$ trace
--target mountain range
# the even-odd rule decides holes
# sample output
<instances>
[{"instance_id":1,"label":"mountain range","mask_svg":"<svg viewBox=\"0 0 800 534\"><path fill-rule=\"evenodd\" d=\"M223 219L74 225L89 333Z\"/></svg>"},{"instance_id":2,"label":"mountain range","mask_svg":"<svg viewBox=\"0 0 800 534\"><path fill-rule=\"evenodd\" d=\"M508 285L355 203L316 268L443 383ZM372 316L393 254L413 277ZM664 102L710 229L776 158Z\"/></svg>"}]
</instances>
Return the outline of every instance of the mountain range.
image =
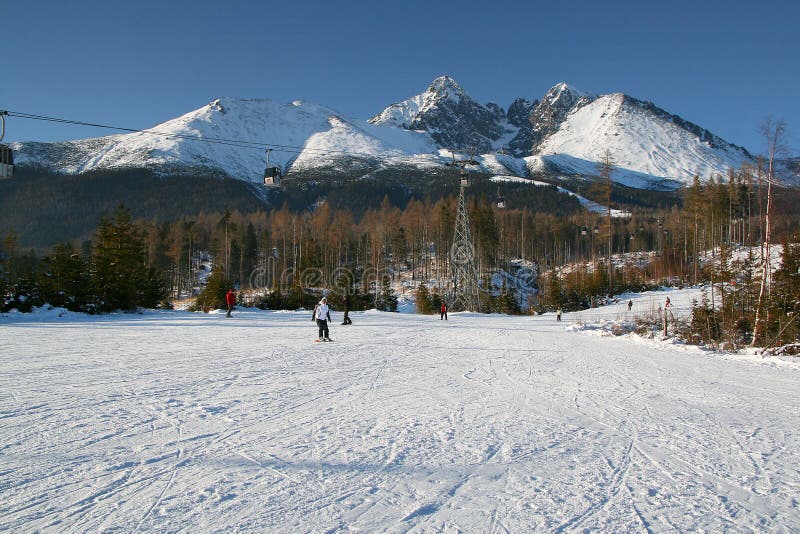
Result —
<instances>
[{"instance_id":1,"label":"mountain range","mask_svg":"<svg viewBox=\"0 0 800 534\"><path fill-rule=\"evenodd\" d=\"M411 169L424 174L440 168L453 157L463 158L473 153L482 172L491 175L558 178L590 177L597 174L597 164L608 152L614 165L613 180L640 189L671 190L691 182L695 174L703 178L724 174L754 159L744 148L731 144L699 126L649 103L621 93L594 95L559 82L539 99L517 98L505 109L495 103L479 104L453 79L444 75L434 80L425 92L387 107L368 120L348 118L332 109L304 101L280 103L267 99L217 98L205 106L141 132L62 142L20 142L12 145L18 167L37 167L62 174L78 174L106 169L145 168L162 175L201 173L260 183L265 164L265 146L271 147L270 162L283 166L287 181L305 176L368 179L387 169Z\"/></svg>"}]
</instances>

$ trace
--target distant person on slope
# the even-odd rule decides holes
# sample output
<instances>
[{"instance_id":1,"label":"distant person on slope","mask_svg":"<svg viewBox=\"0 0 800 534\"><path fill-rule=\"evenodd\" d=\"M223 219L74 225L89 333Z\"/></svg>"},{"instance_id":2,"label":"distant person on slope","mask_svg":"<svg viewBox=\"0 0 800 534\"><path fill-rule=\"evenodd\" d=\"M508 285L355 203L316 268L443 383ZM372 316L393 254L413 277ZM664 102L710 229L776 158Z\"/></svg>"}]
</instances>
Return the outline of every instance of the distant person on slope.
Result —
<instances>
[{"instance_id":1,"label":"distant person on slope","mask_svg":"<svg viewBox=\"0 0 800 534\"><path fill-rule=\"evenodd\" d=\"M558 322L561 322L562 313L562 309L559 307L556 312L556 318Z\"/></svg>"},{"instance_id":2,"label":"distant person on slope","mask_svg":"<svg viewBox=\"0 0 800 534\"><path fill-rule=\"evenodd\" d=\"M349 294L344 294L344 316L343 320L342 325L350 325L353 323L349 317L350 305L351 303Z\"/></svg>"},{"instance_id":3,"label":"distant person on slope","mask_svg":"<svg viewBox=\"0 0 800 534\"><path fill-rule=\"evenodd\" d=\"M633 303L632 299L630 299L627 305L628 309L628 311L631 311L633 304Z\"/></svg>"},{"instance_id":4,"label":"distant person on slope","mask_svg":"<svg viewBox=\"0 0 800 534\"><path fill-rule=\"evenodd\" d=\"M665 309L669 307L672 307L672 305L669 297L666 297L665 306L664 304Z\"/></svg>"},{"instance_id":5,"label":"distant person on slope","mask_svg":"<svg viewBox=\"0 0 800 534\"><path fill-rule=\"evenodd\" d=\"M319 330L319 341L330 341L328 323L331 319L330 314L330 310L327 304L327 300L324 296L320 302L316 305L312 316L312 320L315 320Z\"/></svg>"},{"instance_id":6,"label":"distant person on slope","mask_svg":"<svg viewBox=\"0 0 800 534\"><path fill-rule=\"evenodd\" d=\"M446 303L442 302L440 310L440 320L447 320L447 307Z\"/></svg>"},{"instance_id":7,"label":"distant person on slope","mask_svg":"<svg viewBox=\"0 0 800 534\"><path fill-rule=\"evenodd\" d=\"M236 300L236 296L231 287L225 297L227 308L227 312L226 317L231 317L231 313L235 304Z\"/></svg>"}]
</instances>

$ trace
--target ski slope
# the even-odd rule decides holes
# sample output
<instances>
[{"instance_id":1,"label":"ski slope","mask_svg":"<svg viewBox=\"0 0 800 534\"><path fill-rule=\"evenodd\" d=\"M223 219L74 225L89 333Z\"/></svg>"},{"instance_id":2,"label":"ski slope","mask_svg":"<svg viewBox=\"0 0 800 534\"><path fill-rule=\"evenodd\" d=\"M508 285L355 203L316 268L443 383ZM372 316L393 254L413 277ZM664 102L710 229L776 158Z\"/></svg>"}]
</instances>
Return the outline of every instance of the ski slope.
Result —
<instances>
[{"instance_id":1,"label":"ski slope","mask_svg":"<svg viewBox=\"0 0 800 534\"><path fill-rule=\"evenodd\" d=\"M521 532L546 531L800 531L800 438L800 365L797 361L706 353L693 348L569 331L573 313L557 324L553 315L517 317L452 313L447 323L431 316L369 312L353 314L353 327L331 326L334 343L313 343L317 332L308 312L237 311L233 318L176 311L94 317L52 312L0 316L4 348L0 363L0 531L246 532L411 531ZM606 310L609 320L625 312L613 307ZM603 308L590 312L600 320Z\"/></svg>"}]
</instances>

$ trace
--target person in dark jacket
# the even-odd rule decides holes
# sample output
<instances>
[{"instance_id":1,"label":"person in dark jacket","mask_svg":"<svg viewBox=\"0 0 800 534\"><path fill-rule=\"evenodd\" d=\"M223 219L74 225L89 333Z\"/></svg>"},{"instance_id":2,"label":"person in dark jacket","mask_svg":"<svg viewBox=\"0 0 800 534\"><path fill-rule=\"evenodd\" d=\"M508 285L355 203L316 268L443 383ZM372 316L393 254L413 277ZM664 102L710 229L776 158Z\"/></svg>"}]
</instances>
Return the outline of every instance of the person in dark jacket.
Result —
<instances>
[{"instance_id":1,"label":"person in dark jacket","mask_svg":"<svg viewBox=\"0 0 800 534\"><path fill-rule=\"evenodd\" d=\"M440 320L447 320L447 307L446 303L442 302L440 310Z\"/></svg>"},{"instance_id":2,"label":"person in dark jacket","mask_svg":"<svg viewBox=\"0 0 800 534\"><path fill-rule=\"evenodd\" d=\"M351 318L350 320L349 315L350 307L351 303L349 294L344 294L344 316L343 320L342 325L351 325L352 323Z\"/></svg>"},{"instance_id":3,"label":"person in dark jacket","mask_svg":"<svg viewBox=\"0 0 800 534\"><path fill-rule=\"evenodd\" d=\"M236 296L231 287L225 297L227 308L227 312L226 316L231 318L231 313L236 301Z\"/></svg>"}]
</instances>

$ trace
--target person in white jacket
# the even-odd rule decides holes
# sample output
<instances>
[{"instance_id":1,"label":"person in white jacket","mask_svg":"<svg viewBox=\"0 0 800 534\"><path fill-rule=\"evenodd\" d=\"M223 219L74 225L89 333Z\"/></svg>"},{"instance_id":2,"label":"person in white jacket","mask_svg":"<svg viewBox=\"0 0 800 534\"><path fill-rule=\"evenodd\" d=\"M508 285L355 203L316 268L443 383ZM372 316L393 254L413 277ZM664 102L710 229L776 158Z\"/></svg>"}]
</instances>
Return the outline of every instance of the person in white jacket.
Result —
<instances>
[{"instance_id":1,"label":"person in white jacket","mask_svg":"<svg viewBox=\"0 0 800 534\"><path fill-rule=\"evenodd\" d=\"M328 323L331 319L330 314L330 310L327 304L327 300L324 296L319 303L315 306L312 319L316 321L319 331L319 341L331 341L329 334Z\"/></svg>"}]
</instances>

